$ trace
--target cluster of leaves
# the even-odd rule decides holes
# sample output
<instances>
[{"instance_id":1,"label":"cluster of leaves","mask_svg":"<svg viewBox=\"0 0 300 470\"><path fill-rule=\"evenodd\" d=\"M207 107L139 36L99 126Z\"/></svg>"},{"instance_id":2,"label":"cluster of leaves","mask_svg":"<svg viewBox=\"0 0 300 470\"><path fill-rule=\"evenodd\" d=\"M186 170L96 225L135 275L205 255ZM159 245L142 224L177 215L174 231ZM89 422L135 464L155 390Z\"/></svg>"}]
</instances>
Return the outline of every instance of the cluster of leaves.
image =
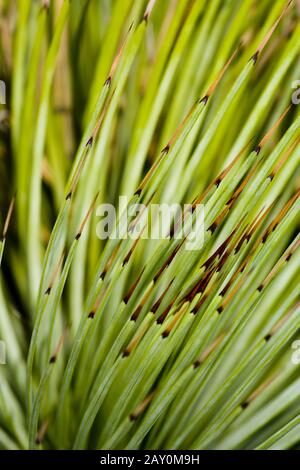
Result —
<instances>
[{"instance_id":1,"label":"cluster of leaves","mask_svg":"<svg viewBox=\"0 0 300 470\"><path fill-rule=\"evenodd\" d=\"M291 361L291 346L300 328L299 170L300 154L300 108L291 104L292 84L300 75L300 45L299 2L280 0L71 0L1 0L0 66L7 88L7 104L2 106L0 143L1 227L0 339L6 343L7 363L0 366L0 448L185 449L266 449L298 447L300 441L299 366ZM116 224L121 233L132 230L139 220L133 209L138 202L148 205L154 202L203 204L205 213L203 245L187 251L185 236L179 236L176 219L170 229L170 239L152 240L126 238L99 240L96 233L96 205L101 202L118 203L119 194L129 196L128 211L120 212Z\"/></svg>"}]
</instances>

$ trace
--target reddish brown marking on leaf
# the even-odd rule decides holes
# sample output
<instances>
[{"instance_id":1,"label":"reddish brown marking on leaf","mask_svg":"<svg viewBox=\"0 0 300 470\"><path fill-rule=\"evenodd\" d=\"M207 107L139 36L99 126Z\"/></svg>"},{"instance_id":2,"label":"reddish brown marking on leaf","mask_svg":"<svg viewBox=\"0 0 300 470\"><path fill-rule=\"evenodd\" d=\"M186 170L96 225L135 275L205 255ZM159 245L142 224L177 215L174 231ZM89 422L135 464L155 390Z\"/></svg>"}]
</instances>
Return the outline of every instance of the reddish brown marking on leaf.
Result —
<instances>
[{"instance_id":1,"label":"reddish brown marking on leaf","mask_svg":"<svg viewBox=\"0 0 300 470\"><path fill-rule=\"evenodd\" d=\"M208 356L215 350L224 337L226 333L224 332L221 334L211 343L194 363L194 368L196 368L203 363ZM196 363L196 367L195 365Z\"/></svg>"},{"instance_id":2,"label":"reddish brown marking on leaf","mask_svg":"<svg viewBox=\"0 0 300 470\"><path fill-rule=\"evenodd\" d=\"M49 363L52 364L54 364L55 363L60 352L66 337L68 331L66 327L63 332L55 350L53 354L50 359Z\"/></svg>"},{"instance_id":3,"label":"reddish brown marking on leaf","mask_svg":"<svg viewBox=\"0 0 300 470\"><path fill-rule=\"evenodd\" d=\"M239 44L239 46L237 48L233 53L227 62L224 66L219 73L219 74L215 80L211 85L208 90L205 96L206 96L210 97L214 92L219 83L223 77L225 73L229 67L236 56L239 50L240 50L241 44Z\"/></svg>"},{"instance_id":4,"label":"reddish brown marking on leaf","mask_svg":"<svg viewBox=\"0 0 300 470\"><path fill-rule=\"evenodd\" d=\"M167 316L173 305L172 303L171 303L160 316L157 320L157 324L162 324Z\"/></svg>"},{"instance_id":5,"label":"reddish brown marking on leaf","mask_svg":"<svg viewBox=\"0 0 300 470\"><path fill-rule=\"evenodd\" d=\"M132 285L128 292L124 297L123 300L126 305L129 301L141 278L144 272L145 268L146 267L144 267L134 283Z\"/></svg>"},{"instance_id":6,"label":"reddish brown marking on leaf","mask_svg":"<svg viewBox=\"0 0 300 470\"><path fill-rule=\"evenodd\" d=\"M153 277L154 282L158 282L157 281L165 269L169 266L179 250L183 243L182 241L174 250L173 252L166 261L155 276Z\"/></svg>"},{"instance_id":7,"label":"reddish brown marking on leaf","mask_svg":"<svg viewBox=\"0 0 300 470\"><path fill-rule=\"evenodd\" d=\"M257 148L259 148L260 149L264 147L266 143L270 140L271 137L277 129L284 119L290 110L291 109L291 105L290 104L287 108L272 126L262 139L259 144Z\"/></svg>"},{"instance_id":8,"label":"reddish brown marking on leaf","mask_svg":"<svg viewBox=\"0 0 300 470\"><path fill-rule=\"evenodd\" d=\"M120 245L117 245L114 249L112 254L107 263L103 271L100 276L101 279L104 280L117 254L120 247Z\"/></svg>"},{"instance_id":9,"label":"reddish brown marking on leaf","mask_svg":"<svg viewBox=\"0 0 300 470\"><path fill-rule=\"evenodd\" d=\"M133 313L130 319L133 321L136 321L138 318L140 314L142 309L142 305L140 304Z\"/></svg>"},{"instance_id":10,"label":"reddish brown marking on leaf","mask_svg":"<svg viewBox=\"0 0 300 470\"><path fill-rule=\"evenodd\" d=\"M75 238L77 241L80 238L88 220L90 217L95 207L97 199L98 199L99 192L98 191L92 202L81 224L78 232Z\"/></svg>"},{"instance_id":11,"label":"reddish brown marking on leaf","mask_svg":"<svg viewBox=\"0 0 300 470\"><path fill-rule=\"evenodd\" d=\"M170 288L174 280L174 278L167 286L159 298L154 304L150 310L151 312L155 314L159 308L166 294Z\"/></svg>"},{"instance_id":12,"label":"reddish brown marking on leaf","mask_svg":"<svg viewBox=\"0 0 300 470\"><path fill-rule=\"evenodd\" d=\"M2 234L1 241L4 241L7 235L8 230L12 216L14 208L15 202L16 194L15 194L12 199L10 203L6 217Z\"/></svg>"},{"instance_id":13,"label":"reddish brown marking on leaf","mask_svg":"<svg viewBox=\"0 0 300 470\"><path fill-rule=\"evenodd\" d=\"M284 16L293 0L290 0L285 6L282 11L280 15L274 23L270 29L267 33L258 47L256 53L253 55L260 54L265 47L269 41L271 37L276 29L283 16Z\"/></svg>"},{"instance_id":14,"label":"reddish brown marking on leaf","mask_svg":"<svg viewBox=\"0 0 300 470\"><path fill-rule=\"evenodd\" d=\"M154 392L153 392L145 398L145 400L135 408L134 412L130 414L129 419L132 421L136 421L148 406L152 400L154 396Z\"/></svg>"},{"instance_id":15,"label":"reddish brown marking on leaf","mask_svg":"<svg viewBox=\"0 0 300 470\"><path fill-rule=\"evenodd\" d=\"M208 291L207 293L203 294L197 303L193 308L191 311L192 314L197 314L199 310L206 300L207 300L209 293Z\"/></svg>"}]
</instances>

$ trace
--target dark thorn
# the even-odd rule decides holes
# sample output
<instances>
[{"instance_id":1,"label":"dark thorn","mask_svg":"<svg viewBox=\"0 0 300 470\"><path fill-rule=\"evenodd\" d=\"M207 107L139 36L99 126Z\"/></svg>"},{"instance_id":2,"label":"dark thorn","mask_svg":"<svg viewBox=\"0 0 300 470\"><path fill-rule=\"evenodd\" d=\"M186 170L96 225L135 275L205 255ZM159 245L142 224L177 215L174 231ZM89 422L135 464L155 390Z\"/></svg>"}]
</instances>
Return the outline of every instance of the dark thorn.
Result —
<instances>
[{"instance_id":1,"label":"dark thorn","mask_svg":"<svg viewBox=\"0 0 300 470\"><path fill-rule=\"evenodd\" d=\"M201 361L199 359L195 361L193 365L194 369L196 369L201 365Z\"/></svg>"},{"instance_id":2,"label":"dark thorn","mask_svg":"<svg viewBox=\"0 0 300 470\"><path fill-rule=\"evenodd\" d=\"M244 242L248 243L251 237L249 236L251 235L245 235L247 236L243 236L238 243L234 250L234 254L237 254L240 250L243 245Z\"/></svg>"},{"instance_id":3,"label":"dark thorn","mask_svg":"<svg viewBox=\"0 0 300 470\"><path fill-rule=\"evenodd\" d=\"M171 310L172 304L170 304L160 316L156 321L157 324L162 324L167 316L170 310Z\"/></svg>"},{"instance_id":4,"label":"dark thorn","mask_svg":"<svg viewBox=\"0 0 300 470\"><path fill-rule=\"evenodd\" d=\"M205 295L204 294L193 308L191 312L192 314L196 315L200 308L204 303L207 299L208 298L208 294Z\"/></svg>"},{"instance_id":5,"label":"dark thorn","mask_svg":"<svg viewBox=\"0 0 300 470\"><path fill-rule=\"evenodd\" d=\"M219 273L222 267L225 263L227 260L229 256L229 253L227 252L225 252L223 256L221 258L216 268L216 273Z\"/></svg>"},{"instance_id":6,"label":"dark thorn","mask_svg":"<svg viewBox=\"0 0 300 470\"><path fill-rule=\"evenodd\" d=\"M81 236L81 232L77 233L77 234L75 238L75 240L79 240Z\"/></svg>"},{"instance_id":7,"label":"dark thorn","mask_svg":"<svg viewBox=\"0 0 300 470\"><path fill-rule=\"evenodd\" d=\"M292 252L291 254L290 252L286 258L287 263L288 262L292 256Z\"/></svg>"},{"instance_id":8,"label":"dark thorn","mask_svg":"<svg viewBox=\"0 0 300 470\"><path fill-rule=\"evenodd\" d=\"M199 104L202 103L205 105L207 104L209 97L209 95L205 95L204 97L199 100Z\"/></svg>"},{"instance_id":9,"label":"dark thorn","mask_svg":"<svg viewBox=\"0 0 300 470\"><path fill-rule=\"evenodd\" d=\"M174 222L173 222L169 232L169 238L173 238L175 234L175 227Z\"/></svg>"},{"instance_id":10,"label":"dark thorn","mask_svg":"<svg viewBox=\"0 0 300 470\"><path fill-rule=\"evenodd\" d=\"M69 192L66 197L66 201L70 199L71 199L72 195L72 192Z\"/></svg>"},{"instance_id":11,"label":"dark thorn","mask_svg":"<svg viewBox=\"0 0 300 470\"><path fill-rule=\"evenodd\" d=\"M110 76L106 79L106 80L104 84L104 86L110 86L111 84L111 80L112 80Z\"/></svg>"},{"instance_id":12,"label":"dark thorn","mask_svg":"<svg viewBox=\"0 0 300 470\"><path fill-rule=\"evenodd\" d=\"M147 12L143 17L142 21L144 21L147 25L148 21L149 15Z\"/></svg>"},{"instance_id":13,"label":"dark thorn","mask_svg":"<svg viewBox=\"0 0 300 470\"><path fill-rule=\"evenodd\" d=\"M260 292L261 292L263 288L263 284L262 284L258 286L257 290Z\"/></svg>"},{"instance_id":14,"label":"dark thorn","mask_svg":"<svg viewBox=\"0 0 300 470\"><path fill-rule=\"evenodd\" d=\"M271 173L268 177L270 180L271 182L273 180L275 175L273 174L275 173Z\"/></svg>"},{"instance_id":15,"label":"dark thorn","mask_svg":"<svg viewBox=\"0 0 300 470\"><path fill-rule=\"evenodd\" d=\"M125 350L122 355L123 358L124 356L124 358L129 356L130 352L131 351Z\"/></svg>"},{"instance_id":16,"label":"dark thorn","mask_svg":"<svg viewBox=\"0 0 300 470\"><path fill-rule=\"evenodd\" d=\"M254 150L254 152L258 155L259 154L261 150L261 146L259 144Z\"/></svg>"},{"instance_id":17,"label":"dark thorn","mask_svg":"<svg viewBox=\"0 0 300 470\"><path fill-rule=\"evenodd\" d=\"M211 226L206 230L211 231L212 235L214 233L217 227L217 226L216 222L213 222Z\"/></svg>"},{"instance_id":18,"label":"dark thorn","mask_svg":"<svg viewBox=\"0 0 300 470\"><path fill-rule=\"evenodd\" d=\"M137 421L138 417L136 414L132 413L129 417L130 421Z\"/></svg>"},{"instance_id":19,"label":"dark thorn","mask_svg":"<svg viewBox=\"0 0 300 470\"><path fill-rule=\"evenodd\" d=\"M162 149L161 153L164 154L168 154L168 153L170 149L170 145L168 144Z\"/></svg>"},{"instance_id":20,"label":"dark thorn","mask_svg":"<svg viewBox=\"0 0 300 470\"><path fill-rule=\"evenodd\" d=\"M251 56L250 61L252 60L253 61L253 65L255 65L257 61L259 55L259 51L257 51Z\"/></svg>"},{"instance_id":21,"label":"dark thorn","mask_svg":"<svg viewBox=\"0 0 300 470\"><path fill-rule=\"evenodd\" d=\"M170 332L166 330L162 333L162 337L163 339L168 337L170 333Z\"/></svg>"},{"instance_id":22,"label":"dark thorn","mask_svg":"<svg viewBox=\"0 0 300 470\"><path fill-rule=\"evenodd\" d=\"M95 315L95 312L93 311L91 311L88 316L89 319L94 319Z\"/></svg>"},{"instance_id":23,"label":"dark thorn","mask_svg":"<svg viewBox=\"0 0 300 470\"><path fill-rule=\"evenodd\" d=\"M215 186L218 188L222 180L221 178L217 178L217 180L215 182Z\"/></svg>"},{"instance_id":24,"label":"dark thorn","mask_svg":"<svg viewBox=\"0 0 300 470\"><path fill-rule=\"evenodd\" d=\"M46 289L45 294L46 295L50 295L51 291L51 286L50 286Z\"/></svg>"},{"instance_id":25,"label":"dark thorn","mask_svg":"<svg viewBox=\"0 0 300 470\"><path fill-rule=\"evenodd\" d=\"M220 315L223 311L223 308L224 307L220 306L217 308L217 311Z\"/></svg>"},{"instance_id":26,"label":"dark thorn","mask_svg":"<svg viewBox=\"0 0 300 470\"><path fill-rule=\"evenodd\" d=\"M170 287L173 282L174 281L172 281L163 292L157 300L152 306L150 311L154 314L156 313L160 306L165 296L167 291L168 291Z\"/></svg>"},{"instance_id":27,"label":"dark thorn","mask_svg":"<svg viewBox=\"0 0 300 470\"><path fill-rule=\"evenodd\" d=\"M142 309L142 306L138 306L135 311L132 315L130 319L131 320L135 322L137 320L140 313Z\"/></svg>"},{"instance_id":28,"label":"dark thorn","mask_svg":"<svg viewBox=\"0 0 300 470\"><path fill-rule=\"evenodd\" d=\"M88 146L92 146L93 142L93 136L91 136L87 142L85 146L88 147Z\"/></svg>"},{"instance_id":29,"label":"dark thorn","mask_svg":"<svg viewBox=\"0 0 300 470\"><path fill-rule=\"evenodd\" d=\"M105 270L101 273L100 278L100 279L104 280L104 279L106 275L106 271Z\"/></svg>"},{"instance_id":30,"label":"dark thorn","mask_svg":"<svg viewBox=\"0 0 300 470\"><path fill-rule=\"evenodd\" d=\"M224 297L229 287L229 284L227 284L222 291L221 291L219 295L222 297Z\"/></svg>"},{"instance_id":31,"label":"dark thorn","mask_svg":"<svg viewBox=\"0 0 300 470\"><path fill-rule=\"evenodd\" d=\"M0 237L0 241L2 244L5 240L5 236L1 235Z\"/></svg>"},{"instance_id":32,"label":"dark thorn","mask_svg":"<svg viewBox=\"0 0 300 470\"><path fill-rule=\"evenodd\" d=\"M49 363L52 364L54 364L56 361L56 357L54 354L50 359Z\"/></svg>"},{"instance_id":33,"label":"dark thorn","mask_svg":"<svg viewBox=\"0 0 300 470\"><path fill-rule=\"evenodd\" d=\"M269 334L267 334L264 338L266 342L270 340L271 336L270 332Z\"/></svg>"},{"instance_id":34,"label":"dark thorn","mask_svg":"<svg viewBox=\"0 0 300 470\"><path fill-rule=\"evenodd\" d=\"M132 252L133 251L130 251L123 261L122 263L122 267L123 267L129 262Z\"/></svg>"},{"instance_id":35,"label":"dark thorn","mask_svg":"<svg viewBox=\"0 0 300 470\"><path fill-rule=\"evenodd\" d=\"M35 440L35 444L38 445L42 444L41 443L40 437L39 439L38 436Z\"/></svg>"},{"instance_id":36,"label":"dark thorn","mask_svg":"<svg viewBox=\"0 0 300 470\"><path fill-rule=\"evenodd\" d=\"M246 401L242 403L241 406L242 409L246 409L249 405L250 404Z\"/></svg>"},{"instance_id":37,"label":"dark thorn","mask_svg":"<svg viewBox=\"0 0 300 470\"><path fill-rule=\"evenodd\" d=\"M138 284L141 278L144 271L144 267L136 280L132 285L127 293L123 298L123 302L126 304L128 303Z\"/></svg>"},{"instance_id":38,"label":"dark thorn","mask_svg":"<svg viewBox=\"0 0 300 470\"><path fill-rule=\"evenodd\" d=\"M134 194L134 196L140 196L142 191L142 189L137 189L137 190Z\"/></svg>"}]
</instances>

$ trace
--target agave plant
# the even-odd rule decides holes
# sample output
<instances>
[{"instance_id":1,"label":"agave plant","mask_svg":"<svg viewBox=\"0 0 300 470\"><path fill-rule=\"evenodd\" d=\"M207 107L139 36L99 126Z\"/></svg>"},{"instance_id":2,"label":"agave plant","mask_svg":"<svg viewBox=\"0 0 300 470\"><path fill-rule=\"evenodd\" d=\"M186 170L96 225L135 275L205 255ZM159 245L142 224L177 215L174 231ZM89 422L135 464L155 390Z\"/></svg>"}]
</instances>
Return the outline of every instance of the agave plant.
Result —
<instances>
[{"instance_id":1,"label":"agave plant","mask_svg":"<svg viewBox=\"0 0 300 470\"><path fill-rule=\"evenodd\" d=\"M300 443L300 390L299 367L300 290L299 208L300 118L296 80L300 78L300 10L298 1L276 0L42 0L1 0L1 60L2 97L0 145L1 231L0 339L3 363L0 367L0 449L296 449ZM141 236L146 226L159 224L158 215L146 220L136 208L164 204L190 207L170 219L165 237L155 240ZM113 232L119 236L99 237L99 206L109 203L118 210ZM182 220L198 226L203 236L187 249L191 241L182 228ZM118 196L127 196L127 207L121 207Z\"/></svg>"}]
</instances>

